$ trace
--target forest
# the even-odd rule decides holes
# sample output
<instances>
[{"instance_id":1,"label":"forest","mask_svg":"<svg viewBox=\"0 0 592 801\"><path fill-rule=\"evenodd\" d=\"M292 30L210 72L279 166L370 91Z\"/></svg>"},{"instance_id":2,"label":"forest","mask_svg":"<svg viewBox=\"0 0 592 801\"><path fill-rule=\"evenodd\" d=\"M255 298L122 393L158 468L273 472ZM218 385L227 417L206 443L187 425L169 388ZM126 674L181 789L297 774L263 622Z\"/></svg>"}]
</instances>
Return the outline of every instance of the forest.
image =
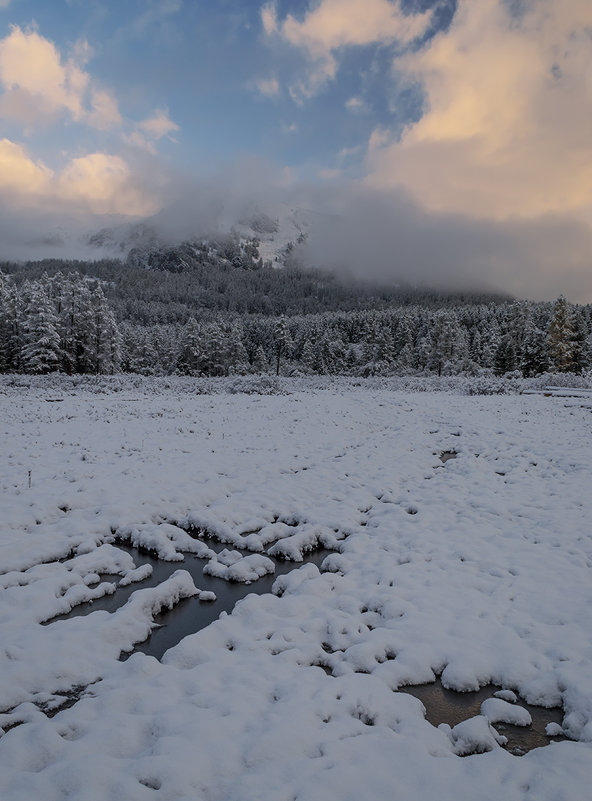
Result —
<instances>
[{"instance_id":1,"label":"forest","mask_svg":"<svg viewBox=\"0 0 592 801\"><path fill-rule=\"evenodd\" d=\"M119 372L165 375L216 376L253 373L296 374L401 375L507 374L517 371L528 378L547 371L580 374L592 367L592 306L573 305L561 296L554 302L534 302L495 295L447 294L410 287L380 287L341 279L331 274L301 267L287 252L285 266L276 269L260 258L257 239L245 240L230 236L166 248L132 249L125 260L74 261L50 260L20 264L0 262L0 372L41 374L51 372L108 374Z\"/></svg>"}]
</instances>

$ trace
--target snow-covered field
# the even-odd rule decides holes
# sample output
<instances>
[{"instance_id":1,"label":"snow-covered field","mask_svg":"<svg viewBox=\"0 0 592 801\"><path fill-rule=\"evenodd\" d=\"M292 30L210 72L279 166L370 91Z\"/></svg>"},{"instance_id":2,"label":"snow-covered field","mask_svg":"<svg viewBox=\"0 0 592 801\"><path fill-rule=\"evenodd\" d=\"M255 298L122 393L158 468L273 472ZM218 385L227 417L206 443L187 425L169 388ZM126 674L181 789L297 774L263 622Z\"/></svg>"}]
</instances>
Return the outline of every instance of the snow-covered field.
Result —
<instances>
[{"instance_id":1,"label":"snow-covered field","mask_svg":"<svg viewBox=\"0 0 592 801\"><path fill-rule=\"evenodd\" d=\"M412 393L336 382L326 390L301 381L281 395L193 394L191 380L158 384L121 382L113 393L54 380L0 384L0 732L0 798L4 801L180 799L210 801L392 799L518 799L583 801L592 783L592 531L591 408L586 398L531 395L468 396L449 392ZM183 551L199 552L211 573L248 581L274 567L264 552L296 559L316 544L334 549L320 571L311 563L277 579L274 595L249 595L228 615L182 641L159 661L138 652L122 662L119 655L147 637L159 609L199 593L183 563ZM467 691L492 682L514 692L484 703L482 714L453 728L428 724L420 701L396 688L433 680L440 673L444 686ZM161 586L138 589L121 609L42 624L82 602L144 579L148 571L113 544L119 535L157 551L180 568ZM517 758L499 746L491 721L529 722L519 698L536 705L563 705L565 739ZM226 543L227 553L217 556L184 529L199 527ZM79 702L53 713L87 686ZM458 454L443 465L439 456L447 450Z\"/></svg>"}]
</instances>

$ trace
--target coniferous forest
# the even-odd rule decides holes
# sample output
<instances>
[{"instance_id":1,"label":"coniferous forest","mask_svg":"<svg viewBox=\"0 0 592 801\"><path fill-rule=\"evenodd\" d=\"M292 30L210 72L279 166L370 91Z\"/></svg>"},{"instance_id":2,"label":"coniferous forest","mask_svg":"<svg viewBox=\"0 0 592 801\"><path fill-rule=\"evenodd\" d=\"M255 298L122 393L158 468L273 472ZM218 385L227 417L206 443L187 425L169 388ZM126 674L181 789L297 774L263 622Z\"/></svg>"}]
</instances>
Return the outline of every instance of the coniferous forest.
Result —
<instances>
[{"instance_id":1,"label":"coniferous forest","mask_svg":"<svg viewBox=\"0 0 592 801\"><path fill-rule=\"evenodd\" d=\"M533 302L492 295L448 294L407 287L379 287L344 281L328 273L303 268L287 259L284 267L278 269L262 262L256 241L230 237L172 247L130 251L126 261L112 260L85 262L50 260L22 264L0 263L0 372L42 374L51 372L105 374L120 372L166 375L218 376L247 373L381 375L520 374L528 378L546 372L583 373L592 367L592 306L576 306L559 297L555 302Z\"/></svg>"}]
</instances>

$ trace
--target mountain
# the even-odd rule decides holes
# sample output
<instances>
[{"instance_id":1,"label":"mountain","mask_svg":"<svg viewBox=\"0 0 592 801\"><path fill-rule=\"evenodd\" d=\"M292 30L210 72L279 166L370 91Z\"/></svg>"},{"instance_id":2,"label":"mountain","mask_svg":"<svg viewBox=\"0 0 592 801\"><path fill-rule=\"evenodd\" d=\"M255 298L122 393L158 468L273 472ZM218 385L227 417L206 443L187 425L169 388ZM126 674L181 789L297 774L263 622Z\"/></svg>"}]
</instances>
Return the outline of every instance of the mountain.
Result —
<instances>
[{"instance_id":1,"label":"mountain","mask_svg":"<svg viewBox=\"0 0 592 801\"><path fill-rule=\"evenodd\" d=\"M222 250L226 243L232 242L243 248L248 244L256 244L262 262L274 267L282 267L296 245L306 241L314 227L320 223L325 215L319 212L285 203L281 203L271 208L263 208L256 204L246 207L235 219L221 208L213 221L209 218L206 224L197 218L192 221L185 218L180 224L170 209L141 221L127 222L103 228L86 235L85 244L96 253L96 258L105 257L126 260L132 252L135 264L144 260L149 267L150 254L189 245L201 248L206 242L217 250Z\"/></svg>"}]
</instances>

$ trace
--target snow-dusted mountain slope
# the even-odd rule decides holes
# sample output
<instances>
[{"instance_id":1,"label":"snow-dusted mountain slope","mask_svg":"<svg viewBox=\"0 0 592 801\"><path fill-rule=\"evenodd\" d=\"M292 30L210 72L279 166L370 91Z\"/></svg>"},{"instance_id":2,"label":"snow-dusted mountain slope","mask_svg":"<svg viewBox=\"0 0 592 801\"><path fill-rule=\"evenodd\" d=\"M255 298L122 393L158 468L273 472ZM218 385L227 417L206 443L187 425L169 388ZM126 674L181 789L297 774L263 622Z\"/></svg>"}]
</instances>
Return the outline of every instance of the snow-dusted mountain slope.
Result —
<instances>
[{"instance_id":1,"label":"snow-dusted mountain slope","mask_svg":"<svg viewBox=\"0 0 592 801\"><path fill-rule=\"evenodd\" d=\"M308 239L310 233L326 214L285 202L264 208L256 204L250 205L237 216L221 209L214 219L205 223L197 217L193 220L184 220L182 224L175 224L170 213L163 213L139 222L128 222L106 227L86 235L85 242L97 254L124 259L132 249L145 250L177 246L183 242L200 241L235 235L243 242L254 239L258 240L260 257L274 267L282 266L292 247Z\"/></svg>"}]
</instances>

